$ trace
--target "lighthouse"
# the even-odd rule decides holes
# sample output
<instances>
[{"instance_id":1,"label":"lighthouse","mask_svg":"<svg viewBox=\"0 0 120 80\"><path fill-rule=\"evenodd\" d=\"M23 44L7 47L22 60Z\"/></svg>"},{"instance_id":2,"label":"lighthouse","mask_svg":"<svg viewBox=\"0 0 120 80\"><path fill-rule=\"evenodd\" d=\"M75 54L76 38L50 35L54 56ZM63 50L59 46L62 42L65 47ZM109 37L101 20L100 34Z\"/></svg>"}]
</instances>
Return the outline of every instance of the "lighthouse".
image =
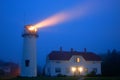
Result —
<instances>
[{"instance_id":1,"label":"lighthouse","mask_svg":"<svg viewBox=\"0 0 120 80\"><path fill-rule=\"evenodd\" d=\"M22 57L21 68L21 72L20 76L25 77L36 77L37 75L37 66L36 51L36 40L38 36L37 31L37 29L31 25L27 25L24 27L24 31L22 35L23 39L23 50Z\"/></svg>"}]
</instances>

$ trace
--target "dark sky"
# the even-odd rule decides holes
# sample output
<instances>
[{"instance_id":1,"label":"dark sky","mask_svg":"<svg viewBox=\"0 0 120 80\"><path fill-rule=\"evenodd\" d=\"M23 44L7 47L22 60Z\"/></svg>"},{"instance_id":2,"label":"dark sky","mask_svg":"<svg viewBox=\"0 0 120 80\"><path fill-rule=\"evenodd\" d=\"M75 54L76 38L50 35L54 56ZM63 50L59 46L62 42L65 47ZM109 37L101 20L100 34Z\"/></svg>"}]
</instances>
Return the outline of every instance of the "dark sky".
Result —
<instances>
[{"instance_id":1,"label":"dark sky","mask_svg":"<svg viewBox=\"0 0 120 80\"><path fill-rule=\"evenodd\" d=\"M44 64L46 55L52 51L53 50L59 50L59 47L62 46L64 51L65 50L69 51L71 47L75 49L73 50L82 51L83 51L83 48L87 48L87 51L90 51L98 53L103 53L107 51L107 49L115 49L120 50L120 4L120 0L91 0L92 2L96 1L98 6L94 7L94 9L98 7L97 12L91 14L87 13L84 17L59 24L40 29L38 33L39 33L39 37L37 40L37 52L38 62L39 66ZM43 20L52 15L56 14L56 13L71 7L72 6L80 4L81 5L85 2L90 1L88 0L0 0L0 31L0 59L3 59L7 61L14 61L18 63L20 63L20 61L22 53L22 48L23 40L21 36L23 29L24 25L27 24L35 24Z\"/></svg>"}]
</instances>

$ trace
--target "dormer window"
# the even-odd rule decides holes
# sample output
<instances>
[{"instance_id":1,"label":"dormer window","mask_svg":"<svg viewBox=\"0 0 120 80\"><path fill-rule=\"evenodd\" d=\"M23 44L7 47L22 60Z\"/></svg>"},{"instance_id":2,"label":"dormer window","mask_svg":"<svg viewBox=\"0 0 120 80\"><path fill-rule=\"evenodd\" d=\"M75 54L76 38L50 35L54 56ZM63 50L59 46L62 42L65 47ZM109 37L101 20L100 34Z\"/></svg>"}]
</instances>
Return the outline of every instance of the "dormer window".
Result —
<instances>
[{"instance_id":1,"label":"dormer window","mask_svg":"<svg viewBox=\"0 0 120 80\"><path fill-rule=\"evenodd\" d=\"M76 60L76 62L80 62L80 58L77 57Z\"/></svg>"}]
</instances>

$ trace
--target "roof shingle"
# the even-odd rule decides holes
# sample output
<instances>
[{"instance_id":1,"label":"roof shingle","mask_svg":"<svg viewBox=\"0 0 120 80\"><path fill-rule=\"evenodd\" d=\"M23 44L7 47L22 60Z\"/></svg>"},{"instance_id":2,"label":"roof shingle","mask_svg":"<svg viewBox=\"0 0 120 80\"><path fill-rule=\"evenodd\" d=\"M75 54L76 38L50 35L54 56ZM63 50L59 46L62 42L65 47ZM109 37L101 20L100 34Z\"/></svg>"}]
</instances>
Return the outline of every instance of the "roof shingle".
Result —
<instances>
[{"instance_id":1,"label":"roof shingle","mask_svg":"<svg viewBox=\"0 0 120 80\"><path fill-rule=\"evenodd\" d=\"M81 52L73 51L75 52L62 51L63 52L59 51L53 51L48 55L50 61L51 60L69 60L73 55L77 55L81 56L87 61L101 61L101 60L100 56L99 56L92 52Z\"/></svg>"}]
</instances>

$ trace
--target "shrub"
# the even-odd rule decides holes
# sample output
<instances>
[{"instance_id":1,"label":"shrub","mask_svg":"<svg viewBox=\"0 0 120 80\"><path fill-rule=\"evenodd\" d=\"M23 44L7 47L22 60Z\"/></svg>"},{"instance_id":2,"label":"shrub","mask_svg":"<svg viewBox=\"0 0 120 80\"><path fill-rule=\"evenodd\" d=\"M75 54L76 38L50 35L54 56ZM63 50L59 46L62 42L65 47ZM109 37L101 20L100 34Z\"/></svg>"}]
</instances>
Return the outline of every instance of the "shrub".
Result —
<instances>
[{"instance_id":1,"label":"shrub","mask_svg":"<svg viewBox=\"0 0 120 80\"><path fill-rule=\"evenodd\" d=\"M86 76L91 77L92 77L96 76L96 72L95 71L91 71L91 72L86 75Z\"/></svg>"},{"instance_id":2,"label":"shrub","mask_svg":"<svg viewBox=\"0 0 120 80\"><path fill-rule=\"evenodd\" d=\"M1 68L0 70L0 76L6 75L5 74L5 73Z\"/></svg>"},{"instance_id":3,"label":"shrub","mask_svg":"<svg viewBox=\"0 0 120 80\"><path fill-rule=\"evenodd\" d=\"M57 77L66 77L66 75L61 74L57 74Z\"/></svg>"}]
</instances>

